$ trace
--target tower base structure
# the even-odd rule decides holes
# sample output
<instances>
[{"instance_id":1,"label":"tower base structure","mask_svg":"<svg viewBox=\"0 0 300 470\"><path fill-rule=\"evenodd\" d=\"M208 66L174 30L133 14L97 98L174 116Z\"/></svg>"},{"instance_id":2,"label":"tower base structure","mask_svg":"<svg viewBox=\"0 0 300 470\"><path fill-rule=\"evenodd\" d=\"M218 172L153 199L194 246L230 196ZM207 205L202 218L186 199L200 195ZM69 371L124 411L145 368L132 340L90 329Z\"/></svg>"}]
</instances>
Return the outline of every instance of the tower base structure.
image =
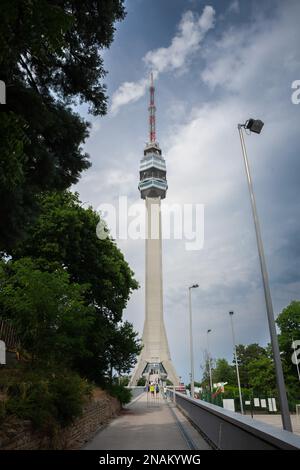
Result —
<instances>
[{"instance_id":1,"label":"tower base structure","mask_svg":"<svg viewBox=\"0 0 300 470\"><path fill-rule=\"evenodd\" d=\"M144 377L148 382L156 382L169 380L173 385L178 386L179 384L179 379L177 375L171 360L167 360L163 362L159 363L151 363L140 357L129 384L131 386L136 386L140 378Z\"/></svg>"}]
</instances>

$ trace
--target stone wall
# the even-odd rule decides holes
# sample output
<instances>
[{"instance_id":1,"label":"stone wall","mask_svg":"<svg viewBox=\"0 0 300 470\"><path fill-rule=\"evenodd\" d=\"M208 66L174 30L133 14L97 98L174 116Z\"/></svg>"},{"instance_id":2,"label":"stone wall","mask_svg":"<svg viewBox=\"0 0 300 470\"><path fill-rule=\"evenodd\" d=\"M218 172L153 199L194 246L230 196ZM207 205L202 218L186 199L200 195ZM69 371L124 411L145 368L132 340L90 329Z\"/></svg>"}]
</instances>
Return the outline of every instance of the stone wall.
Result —
<instances>
[{"instance_id":1,"label":"stone wall","mask_svg":"<svg viewBox=\"0 0 300 470\"><path fill-rule=\"evenodd\" d=\"M53 437L46 436L41 433L33 431L30 421L23 421L12 419L6 427L5 434L0 437L0 450L27 450L50 449L79 449L103 426L119 413L121 409L121 405L117 399L106 394L102 393L100 397L94 398L85 406L82 416L76 420L73 424L59 431Z\"/></svg>"}]
</instances>

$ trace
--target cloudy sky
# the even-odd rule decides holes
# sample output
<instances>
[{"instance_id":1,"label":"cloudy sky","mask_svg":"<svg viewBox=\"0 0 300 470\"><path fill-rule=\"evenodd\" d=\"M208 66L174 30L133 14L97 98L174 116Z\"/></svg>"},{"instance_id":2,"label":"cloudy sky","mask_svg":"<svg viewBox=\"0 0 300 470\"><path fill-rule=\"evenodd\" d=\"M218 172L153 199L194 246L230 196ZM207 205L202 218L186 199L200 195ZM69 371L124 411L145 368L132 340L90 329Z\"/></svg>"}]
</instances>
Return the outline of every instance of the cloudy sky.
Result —
<instances>
[{"instance_id":1,"label":"cloudy sky","mask_svg":"<svg viewBox=\"0 0 300 470\"><path fill-rule=\"evenodd\" d=\"M148 134L147 108L149 70L153 71L156 78L157 136L166 160L169 189L166 202L205 204L204 248L197 251L186 251L185 240L163 240L164 297L164 315L172 358L178 374L187 380L189 368L188 308L188 285L197 282L201 287L193 292L194 339L196 379L200 377L208 327L212 329L210 341L213 356L232 359L231 333L228 312L234 309L237 341L246 344L258 342L264 345L269 341L269 334L247 185L236 123L244 122L250 117L261 118L265 123L262 135L245 136L248 150L266 254L276 316L291 300L300 298L299 182L300 168L300 106L291 103L292 82L300 78L300 0L212 0L208 3L201 0L127 0L127 19L118 25L114 44L104 55L106 68L109 72L106 79L110 100L108 116L101 118L89 118L93 124L90 137L85 146L93 165L82 177L75 189L79 192L82 202L91 204L95 208L104 203L118 204L118 196L127 196L130 203L139 201L138 184L139 163ZM144 241L116 240L142 287L132 296L124 316L142 333L144 318Z\"/></svg>"}]
</instances>

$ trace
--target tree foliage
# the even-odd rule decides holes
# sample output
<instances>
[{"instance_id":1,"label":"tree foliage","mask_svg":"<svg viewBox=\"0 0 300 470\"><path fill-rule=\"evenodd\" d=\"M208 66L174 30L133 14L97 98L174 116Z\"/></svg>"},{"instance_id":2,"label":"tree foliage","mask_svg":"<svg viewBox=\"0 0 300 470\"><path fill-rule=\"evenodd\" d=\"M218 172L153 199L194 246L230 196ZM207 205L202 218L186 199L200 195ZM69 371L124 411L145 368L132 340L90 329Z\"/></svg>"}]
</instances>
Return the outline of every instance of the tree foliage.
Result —
<instances>
[{"instance_id":1,"label":"tree foliage","mask_svg":"<svg viewBox=\"0 0 300 470\"><path fill-rule=\"evenodd\" d=\"M114 322L120 321L131 292L139 286L133 277L133 273L115 243L108 237L103 240L97 239L96 228L100 219L98 214L91 208L82 208L77 195L70 192L44 194L39 200L39 207L40 215L34 224L28 229L28 238L13 251L13 258L30 257L36 260L43 269L54 270L58 267L66 269L72 281L81 284L89 284L90 288L86 293L87 300L91 303L104 315Z\"/></svg>"},{"instance_id":2,"label":"tree foliage","mask_svg":"<svg viewBox=\"0 0 300 470\"><path fill-rule=\"evenodd\" d=\"M240 378L241 386L246 388L250 387L249 376L249 364L253 361L266 357L267 353L265 348L256 343L252 343L254 344L244 345L241 344L236 347L238 361ZM232 361L235 363L235 360Z\"/></svg>"},{"instance_id":3,"label":"tree foliage","mask_svg":"<svg viewBox=\"0 0 300 470\"><path fill-rule=\"evenodd\" d=\"M273 360L266 355L265 356L261 356L256 359L252 359L248 364L247 369L249 388L253 389L254 392L261 395L272 396L276 395L276 384L275 369Z\"/></svg>"},{"instance_id":4,"label":"tree foliage","mask_svg":"<svg viewBox=\"0 0 300 470\"><path fill-rule=\"evenodd\" d=\"M215 367L215 362L207 350L204 350L203 355L203 362L201 366L202 371L203 369L202 377L201 386L206 387L204 388L210 389L210 367L212 371L213 371Z\"/></svg>"},{"instance_id":5,"label":"tree foliage","mask_svg":"<svg viewBox=\"0 0 300 470\"><path fill-rule=\"evenodd\" d=\"M121 324L114 330L113 335L111 339L112 346L109 352L110 358L110 363L113 368L117 370L119 374L125 373L129 373L134 364L135 364L137 355L140 353L141 349L140 343L136 340L138 335L133 329L132 324L126 321Z\"/></svg>"},{"instance_id":6,"label":"tree foliage","mask_svg":"<svg viewBox=\"0 0 300 470\"><path fill-rule=\"evenodd\" d=\"M294 352L292 345L293 341L300 340L300 301L293 301L285 308L284 308L277 318L276 322L280 329L279 339L279 343L285 376L289 395L296 402L300 399L299 386L299 379L296 364L293 363L292 359L292 355ZM299 360L299 353L298 351L297 360ZM299 350L299 348L295 349Z\"/></svg>"},{"instance_id":7,"label":"tree foliage","mask_svg":"<svg viewBox=\"0 0 300 470\"><path fill-rule=\"evenodd\" d=\"M106 114L106 89L102 81L105 73L101 51L110 45L113 39L116 21L122 20L125 14L122 0L89 0L85 1L71 0L2 0L1 7L0 42L0 79L6 83L8 111L1 113L0 162L1 177L0 182L1 211L0 226L0 251L9 252L17 240L26 233L26 229L37 212L36 197L44 191L65 189L77 181L82 171L89 167L88 155L83 151L82 145L88 136L88 123L72 110L71 106L75 103L87 103L90 107L90 112L96 115Z\"/></svg>"},{"instance_id":8,"label":"tree foliage","mask_svg":"<svg viewBox=\"0 0 300 470\"><path fill-rule=\"evenodd\" d=\"M90 208L83 208L77 195L69 192L44 193L38 200L40 214L35 223L29 228L26 240L18 243L16 249L12 251L13 262L3 263L4 274L2 297L6 315L17 320L21 338L28 337L23 346L31 352L33 347L40 349L34 355L44 359L48 349L62 353L62 357L67 358L66 347L75 344L70 353L73 368L89 379L102 384L109 380L113 367L120 373L127 372L135 363L140 347L139 340L130 323L122 321L122 314L132 291L138 287L132 272L115 242L108 237L103 240L97 238L96 227L100 219L98 214ZM61 318L61 329L52 325ZM33 334L39 335L35 340Z\"/></svg>"},{"instance_id":9,"label":"tree foliage","mask_svg":"<svg viewBox=\"0 0 300 470\"><path fill-rule=\"evenodd\" d=\"M0 41L1 59L1 69L5 82L14 88L10 96L18 95L22 90L30 89L43 99L55 93L59 100L69 103L77 97L83 102L90 103L92 112L96 114L104 114L106 110L105 86L101 84L101 80L105 74L101 52L103 48L109 47L113 39L115 29L114 23L125 18L123 0L2 0L1 31Z\"/></svg>"},{"instance_id":10,"label":"tree foliage","mask_svg":"<svg viewBox=\"0 0 300 470\"><path fill-rule=\"evenodd\" d=\"M33 362L44 363L55 363L72 365L76 357L85 357L90 355L86 341L86 336L94 321L95 312L93 306L87 306L84 301L84 293L87 287L74 283L70 283L69 274L63 270L57 270L51 273L42 271L35 266L31 259L21 259L14 262L1 262L0 281L0 305L3 317L11 319L21 340L23 348L30 353Z\"/></svg>"},{"instance_id":11,"label":"tree foliage","mask_svg":"<svg viewBox=\"0 0 300 470\"><path fill-rule=\"evenodd\" d=\"M234 385L236 381L235 372L234 367L228 363L228 361L224 358L219 358L216 362L216 366L214 370L213 371L213 379L214 383L217 383L226 382L231 385Z\"/></svg>"},{"instance_id":12,"label":"tree foliage","mask_svg":"<svg viewBox=\"0 0 300 470\"><path fill-rule=\"evenodd\" d=\"M239 369L239 373L241 386L244 391L249 391L253 390L258 394L269 396L271 392L274 395L276 388L275 370L270 346L264 348L256 343L246 345L237 345L237 353ZM212 369L212 375L213 383L227 382L228 383L225 387L225 391L232 390L237 390L237 379L235 361L231 365L225 358L220 358L215 361L215 365ZM209 389L209 379L208 358L206 354L204 371L202 381L202 386Z\"/></svg>"},{"instance_id":13,"label":"tree foliage","mask_svg":"<svg viewBox=\"0 0 300 470\"><path fill-rule=\"evenodd\" d=\"M290 357L292 352L292 344L293 340L300 340L300 301L293 301L278 315L276 322L280 329L279 341L280 345L280 350Z\"/></svg>"}]
</instances>

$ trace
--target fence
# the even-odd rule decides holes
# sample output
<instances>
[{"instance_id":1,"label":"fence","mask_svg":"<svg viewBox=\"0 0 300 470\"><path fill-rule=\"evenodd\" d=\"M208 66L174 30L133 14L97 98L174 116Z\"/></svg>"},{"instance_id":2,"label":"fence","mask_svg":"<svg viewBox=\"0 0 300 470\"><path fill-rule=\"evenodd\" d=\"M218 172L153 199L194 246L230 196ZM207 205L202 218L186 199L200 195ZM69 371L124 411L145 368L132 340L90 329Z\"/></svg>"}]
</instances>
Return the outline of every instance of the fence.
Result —
<instances>
[{"instance_id":1,"label":"fence","mask_svg":"<svg viewBox=\"0 0 300 470\"><path fill-rule=\"evenodd\" d=\"M6 320L0 319L0 340L4 341L6 346L6 349L14 351L18 349L20 344L19 338L18 337L14 328L8 320Z\"/></svg>"}]
</instances>

